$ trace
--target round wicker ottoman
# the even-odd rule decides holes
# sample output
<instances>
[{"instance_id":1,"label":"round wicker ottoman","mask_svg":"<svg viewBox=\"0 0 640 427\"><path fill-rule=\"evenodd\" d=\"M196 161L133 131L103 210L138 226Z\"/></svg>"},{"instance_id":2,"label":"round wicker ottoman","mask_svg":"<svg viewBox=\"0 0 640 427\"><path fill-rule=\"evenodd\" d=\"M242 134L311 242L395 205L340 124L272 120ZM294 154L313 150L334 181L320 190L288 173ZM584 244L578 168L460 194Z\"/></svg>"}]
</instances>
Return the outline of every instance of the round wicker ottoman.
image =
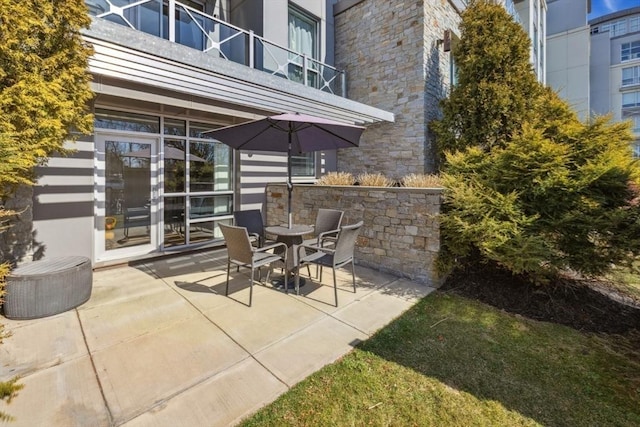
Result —
<instances>
[{"instance_id":1,"label":"round wicker ottoman","mask_svg":"<svg viewBox=\"0 0 640 427\"><path fill-rule=\"evenodd\" d=\"M88 300L91 294L92 286L92 266L89 258L78 256L69 256L36 261L19 267L12 271L6 279L6 293L3 307L5 316L10 319L30 319L44 317L60 313L76 307Z\"/></svg>"}]
</instances>

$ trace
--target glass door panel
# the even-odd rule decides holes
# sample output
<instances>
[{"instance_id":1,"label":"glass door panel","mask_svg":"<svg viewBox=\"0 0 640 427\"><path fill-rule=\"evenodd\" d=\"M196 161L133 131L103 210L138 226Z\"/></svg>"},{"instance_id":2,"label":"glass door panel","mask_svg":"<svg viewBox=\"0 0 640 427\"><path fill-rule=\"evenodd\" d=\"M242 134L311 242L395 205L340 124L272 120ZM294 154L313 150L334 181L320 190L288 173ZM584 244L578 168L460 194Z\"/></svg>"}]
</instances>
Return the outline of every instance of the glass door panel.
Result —
<instances>
[{"instance_id":1,"label":"glass door panel","mask_svg":"<svg viewBox=\"0 0 640 427\"><path fill-rule=\"evenodd\" d=\"M164 247L181 246L186 244L186 237L185 210L186 196L164 196Z\"/></svg>"},{"instance_id":2,"label":"glass door panel","mask_svg":"<svg viewBox=\"0 0 640 427\"><path fill-rule=\"evenodd\" d=\"M147 141L136 138L103 136L97 138L98 163L103 162L104 178L99 174L96 180L97 217L97 248L98 258L115 258L136 253L144 253L157 248L156 208L156 164L155 141Z\"/></svg>"}]
</instances>

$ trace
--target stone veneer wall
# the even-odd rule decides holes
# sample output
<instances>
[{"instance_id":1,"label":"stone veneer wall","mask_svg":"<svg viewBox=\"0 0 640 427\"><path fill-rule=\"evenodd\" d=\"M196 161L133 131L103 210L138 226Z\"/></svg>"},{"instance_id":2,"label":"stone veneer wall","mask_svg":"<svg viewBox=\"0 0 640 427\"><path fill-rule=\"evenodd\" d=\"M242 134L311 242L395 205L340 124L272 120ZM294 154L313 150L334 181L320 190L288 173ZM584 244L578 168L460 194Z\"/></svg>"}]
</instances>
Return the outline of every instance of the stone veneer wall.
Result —
<instances>
[{"instance_id":1,"label":"stone veneer wall","mask_svg":"<svg viewBox=\"0 0 640 427\"><path fill-rule=\"evenodd\" d=\"M344 0L335 6L335 56L337 68L347 70L348 98L395 113L396 122L370 126L363 135L359 148L338 151L338 170L358 174L363 172L380 173L397 180L410 173L430 173L436 170L433 138L428 129L429 122L440 115L439 101L448 93L450 78L449 52L444 52L441 42L445 30L452 29L456 34L460 17L451 0Z\"/></svg>"},{"instance_id":2,"label":"stone veneer wall","mask_svg":"<svg viewBox=\"0 0 640 427\"><path fill-rule=\"evenodd\" d=\"M314 224L318 208L331 208L346 211L342 224L350 224L363 220L364 224L357 243L355 263L431 286L437 286L441 284L435 269L435 260L440 247L439 216L442 190L421 188L299 185L294 185L292 201L293 221L300 224ZM268 184L266 188L265 222L270 225L286 223L287 195L286 184Z\"/></svg>"}]
</instances>

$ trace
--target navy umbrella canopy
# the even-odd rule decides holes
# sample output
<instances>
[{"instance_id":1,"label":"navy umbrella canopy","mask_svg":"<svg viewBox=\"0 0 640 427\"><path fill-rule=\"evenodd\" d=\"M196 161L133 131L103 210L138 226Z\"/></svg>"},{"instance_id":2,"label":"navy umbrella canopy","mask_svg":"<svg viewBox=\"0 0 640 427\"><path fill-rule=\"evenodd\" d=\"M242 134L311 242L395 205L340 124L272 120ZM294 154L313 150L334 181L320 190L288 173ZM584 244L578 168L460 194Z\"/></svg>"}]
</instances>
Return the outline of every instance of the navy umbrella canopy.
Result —
<instances>
[{"instance_id":1,"label":"navy umbrella canopy","mask_svg":"<svg viewBox=\"0 0 640 427\"><path fill-rule=\"evenodd\" d=\"M218 129L207 132L216 139L238 150L281 152L287 152L288 176L287 184L288 190L288 226L292 226L291 201L292 190L291 177L291 156L315 151L334 150L341 148L357 147L364 127L352 125L312 116L294 113L285 113Z\"/></svg>"}]
</instances>

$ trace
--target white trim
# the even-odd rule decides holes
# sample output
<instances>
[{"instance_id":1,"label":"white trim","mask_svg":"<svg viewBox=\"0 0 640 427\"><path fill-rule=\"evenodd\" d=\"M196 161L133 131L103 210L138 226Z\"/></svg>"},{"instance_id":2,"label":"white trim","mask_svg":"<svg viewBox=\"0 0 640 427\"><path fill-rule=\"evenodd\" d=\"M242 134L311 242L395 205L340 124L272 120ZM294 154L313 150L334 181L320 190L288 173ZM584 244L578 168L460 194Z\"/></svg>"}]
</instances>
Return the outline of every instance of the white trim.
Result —
<instances>
[{"instance_id":1,"label":"white trim","mask_svg":"<svg viewBox=\"0 0 640 427\"><path fill-rule=\"evenodd\" d=\"M95 204L94 208L95 230L94 238L95 262L101 262L129 258L135 256L158 252L159 244L159 235L158 220L158 204L159 200L158 189L158 161L157 148L159 141L158 136L150 137L140 134L107 132L98 131L95 135L95 175L94 196ZM105 142L110 138L125 139L129 142L150 145L150 184L152 192L150 196L150 228L149 232L150 240L148 244L109 250L105 248L105 227L98 224L105 224L106 210L106 195L104 190L106 186Z\"/></svg>"}]
</instances>

